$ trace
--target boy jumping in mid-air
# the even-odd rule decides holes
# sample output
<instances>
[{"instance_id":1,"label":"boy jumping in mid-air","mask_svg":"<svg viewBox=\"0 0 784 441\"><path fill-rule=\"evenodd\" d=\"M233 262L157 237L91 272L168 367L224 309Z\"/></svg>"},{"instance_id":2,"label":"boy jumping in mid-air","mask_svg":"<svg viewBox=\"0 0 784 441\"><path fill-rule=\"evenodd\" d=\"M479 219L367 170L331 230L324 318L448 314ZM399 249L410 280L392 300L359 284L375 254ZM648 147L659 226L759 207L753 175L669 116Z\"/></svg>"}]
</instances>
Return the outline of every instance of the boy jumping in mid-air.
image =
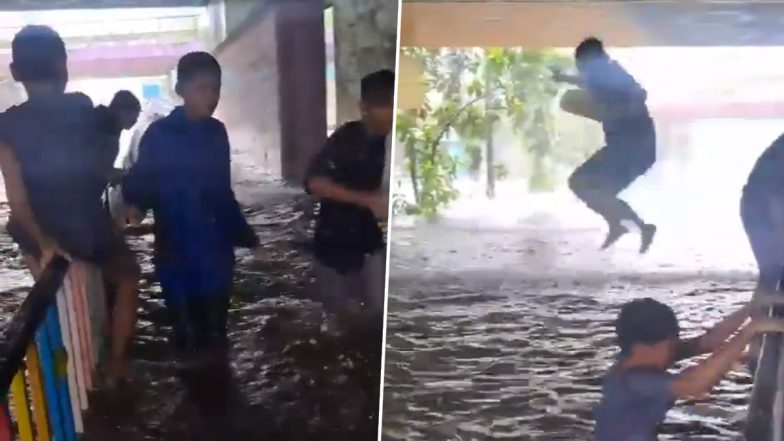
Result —
<instances>
[{"instance_id":1,"label":"boy jumping in mid-air","mask_svg":"<svg viewBox=\"0 0 784 441\"><path fill-rule=\"evenodd\" d=\"M378 222L388 216L388 195L382 194L382 189L386 152L385 140L392 130L395 74L388 70L382 70L363 77L361 84L361 120L344 124L331 135L322 149L312 160L308 170L305 185L306 191L321 201L314 241L316 262L315 271L319 295L327 309L355 310L364 309L372 316L383 313L385 262L385 248L383 234Z\"/></svg>"},{"instance_id":2,"label":"boy jumping in mid-air","mask_svg":"<svg viewBox=\"0 0 784 441\"><path fill-rule=\"evenodd\" d=\"M8 231L21 248L34 276L55 254L67 255L98 265L117 289L117 300L112 322L112 350L109 371L111 382L124 379L128 374L127 348L135 326L137 293L140 271L134 257L104 209L101 199L104 180L99 162L95 161L98 135L93 104L84 94L65 94L68 79L65 44L56 32L45 26L28 26L21 30L13 39L11 69L14 79L22 83L28 95L27 101L6 111L0 118L0 162L11 209Z\"/></svg>"},{"instance_id":3,"label":"boy jumping in mid-air","mask_svg":"<svg viewBox=\"0 0 784 441\"><path fill-rule=\"evenodd\" d=\"M227 318L235 259L234 248L238 246L257 249L259 241L247 222L233 193L230 172L230 146L225 126L212 116L218 104L221 87L221 67L213 56L203 51L184 55L178 62L176 90L185 103L169 115L151 124L141 140L138 159L122 182L124 198L132 213L131 218L139 222L147 210L154 211L155 265L174 330L174 342L180 356L202 355L226 349Z\"/></svg>"},{"instance_id":4,"label":"boy jumping in mid-air","mask_svg":"<svg viewBox=\"0 0 784 441\"><path fill-rule=\"evenodd\" d=\"M630 220L640 229L642 238L640 253L646 252L651 244L657 228L653 225L645 223L626 202L618 198L618 194L652 166L656 157L656 142L654 126L646 105L647 93L625 70L606 53L602 41L590 37L578 45L575 55L579 76L574 77L555 72L554 79L574 84L588 92L592 103L598 110L605 135L606 146L595 153L570 176L569 181L570 189L591 209L604 218L610 228L601 249L607 249L629 230L621 222Z\"/></svg>"},{"instance_id":5,"label":"boy jumping in mid-air","mask_svg":"<svg viewBox=\"0 0 784 441\"><path fill-rule=\"evenodd\" d=\"M653 441L657 439L657 427L664 422L666 414L678 399L698 397L709 392L741 357L743 352L754 336L761 333L784 333L784 321L767 318L754 319L748 324L743 326L755 310L784 302L784 298L758 296L755 300L725 318L699 337L681 340L679 323L671 308L650 298L633 300L623 306L615 324L617 339L620 351L617 361L604 378L601 401L594 413L596 421L595 436L596 441ZM702 354L711 354L696 365L677 374L667 372L676 361L698 356Z\"/></svg>"}]
</instances>

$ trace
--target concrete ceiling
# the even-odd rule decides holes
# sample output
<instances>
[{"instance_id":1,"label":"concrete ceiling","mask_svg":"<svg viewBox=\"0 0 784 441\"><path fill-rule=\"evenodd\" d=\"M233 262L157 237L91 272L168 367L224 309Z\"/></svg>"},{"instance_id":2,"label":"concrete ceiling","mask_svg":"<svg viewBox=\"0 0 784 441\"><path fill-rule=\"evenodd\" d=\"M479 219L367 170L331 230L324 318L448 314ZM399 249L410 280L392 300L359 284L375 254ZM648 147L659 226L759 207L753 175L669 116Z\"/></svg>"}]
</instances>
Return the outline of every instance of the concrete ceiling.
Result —
<instances>
[{"instance_id":1,"label":"concrete ceiling","mask_svg":"<svg viewBox=\"0 0 784 441\"><path fill-rule=\"evenodd\" d=\"M736 2L666 1L499 1L420 0L402 2L401 45L427 47L572 47L587 35L602 37L610 46L784 46L784 30L781 20L784 15L784 1Z\"/></svg>"},{"instance_id":2,"label":"concrete ceiling","mask_svg":"<svg viewBox=\"0 0 784 441\"><path fill-rule=\"evenodd\" d=\"M40 10L77 9L120 8L173 7L204 6L208 0L2 0L0 3L0 10L9 11Z\"/></svg>"}]
</instances>

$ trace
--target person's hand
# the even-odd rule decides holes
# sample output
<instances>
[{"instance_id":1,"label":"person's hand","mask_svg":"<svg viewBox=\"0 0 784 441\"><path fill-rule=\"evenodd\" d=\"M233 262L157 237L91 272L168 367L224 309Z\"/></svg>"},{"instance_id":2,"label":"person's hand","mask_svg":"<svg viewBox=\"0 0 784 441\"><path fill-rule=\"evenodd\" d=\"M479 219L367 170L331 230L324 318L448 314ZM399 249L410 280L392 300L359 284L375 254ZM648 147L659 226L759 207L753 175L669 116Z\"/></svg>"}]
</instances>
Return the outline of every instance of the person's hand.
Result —
<instances>
[{"instance_id":1,"label":"person's hand","mask_svg":"<svg viewBox=\"0 0 784 441\"><path fill-rule=\"evenodd\" d=\"M749 326L751 331L755 334L762 333L784 333L784 320L767 317L762 317L753 320Z\"/></svg>"},{"instance_id":2,"label":"person's hand","mask_svg":"<svg viewBox=\"0 0 784 441\"><path fill-rule=\"evenodd\" d=\"M784 296L780 295L765 294L759 293L748 303L749 315L752 318L763 317L767 316L769 309L775 306L784 305Z\"/></svg>"},{"instance_id":3,"label":"person's hand","mask_svg":"<svg viewBox=\"0 0 784 441\"><path fill-rule=\"evenodd\" d=\"M553 66L548 69L552 72L551 73L552 79L555 81L563 81L564 77L564 75L562 72L561 68L556 66Z\"/></svg>"},{"instance_id":4,"label":"person's hand","mask_svg":"<svg viewBox=\"0 0 784 441\"><path fill-rule=\"evenodd\" d=\"M46 240L40 247L41 251L40 266L43 269L47 267L47 266L55 256L60 256L70 261L72 260L71 256L60 248L55 242L50 240Z\"/></svg>"},{"instance_id":5,"label":"person's hand","mask_svg":"<svg viewBox=\"0 0 784 441\"><path fill-rule=\"evenodd\" d=\"M142 223L146 216L143 212L136 207L131 205L125 206L125 216L128 221L128 224L133 225L138 225Z\"/></svg>"},{"instance_id":6,"label":"person's hand","mask_svg":"<svg viewBox=\"0 0 784 441\"><path fill-rule=\"evenodd\" d=\"M756 294L749 303L752 308L766 308L774 306L784 305L784 295L760 294Z\"/></svg>"},{"instance_id":7,"label":"person's hand","mask_svg":"<svg viewBox=\"0 0 784 441\"><path fill-rule=\"evenodd\" d=\"M388 199L379 193L377 193L369 196L366 202L367 208L371 210L376 218L380 220L386 220L388 216L389 208L389 204Z\"/></svg>"}]
</instances>

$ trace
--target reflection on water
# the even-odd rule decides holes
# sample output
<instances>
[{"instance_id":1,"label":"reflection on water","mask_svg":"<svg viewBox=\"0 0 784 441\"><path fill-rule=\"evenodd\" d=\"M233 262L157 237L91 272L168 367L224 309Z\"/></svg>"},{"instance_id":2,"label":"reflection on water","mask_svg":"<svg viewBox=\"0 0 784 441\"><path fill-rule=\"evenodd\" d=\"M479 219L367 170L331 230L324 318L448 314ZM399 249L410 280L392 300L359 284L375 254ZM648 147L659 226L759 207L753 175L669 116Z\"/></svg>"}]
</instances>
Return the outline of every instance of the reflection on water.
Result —
<instances>
[{"instance_id":1,"label":"reflection on water","mask_svg":"<svg viewBox=\"0 0 784 441\"><path fill-rule=\"evenodd\" d=\"M454 215L438 224L394 229L390 274L383 430L385 440L489 439L590 440L593 428L592 409L600 397L600 381L615 356L612 322L621 304L634 297L649 296L674 306L686 335L694 334L748 300L755 281L750 252L742 246L742 232L720 237L739 247L734 254L715 255L722 246L705 242L706 236L664 229L648 256L637 255L638 238L632 234L606 253L597 251L605 230L581 213L582 207L549 194L546 203L535 198L517 198L520 217L497 215L490 222L465 216L456 220ZM705 400L678 405L669 415L662 440L734 440L739 436L751 387L751 378L743 370L730 374ZM476 213L499 213L490 206L509 207L512 201L490 202ZM484 202L466 200L466 207Z\"/></svg>"},{"instance_id":2,"label":"reflection on water","mask_svg":"<svg viewBox=\"0 0 784 441\"><path fill-rule=\"evenodd\" d=\"M164 307L158 286L152 282L151 237L132 238L132 246L138 251L147 283L143 282L138 330L134 348L136 377L134 384L118 396L95 393L87 420L87 440L236 440L282 439L301 440L375 440L377 435L377 410L380 361L381 321L378 317L366 320L325 318L319 304L308 300L310 262L306 247L296 245L296 224L300 213L289 193L276 197L268 195L262 208L253 209L249 217L267 251L267 260L257 264L247 253L240 255L230 315L230 365L215 364L205 371L183 375L173 362ZM0 238L0 252L4 257L2 280L4 289L1 320L8 320L31 285L9 240L3 234Z\"/></svg>"}]
</instances>

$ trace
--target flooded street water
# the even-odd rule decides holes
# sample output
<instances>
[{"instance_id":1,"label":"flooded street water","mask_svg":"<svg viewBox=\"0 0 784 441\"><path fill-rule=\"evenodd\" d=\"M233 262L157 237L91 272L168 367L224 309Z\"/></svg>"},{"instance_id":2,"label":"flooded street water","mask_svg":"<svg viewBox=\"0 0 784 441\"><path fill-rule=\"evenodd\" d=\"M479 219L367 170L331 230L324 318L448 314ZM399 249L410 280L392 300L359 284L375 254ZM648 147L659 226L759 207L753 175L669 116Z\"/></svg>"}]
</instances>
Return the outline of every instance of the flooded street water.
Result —
<instances>
[{"instance_id":1,"label":"flooded street water","mask_svg":"<svg viewBox=\"0 0 784 441\"><path fill-rule=\"evenodd\" d=\"M134 348L136 377L132 386L118 395L98 393L92 398L85 439L98 441L181 440L215 439L240 440L277 439L306 440L375 440L377 435L377 409L380 362L381 320L339 319L325 316L319 304L310 300L310 254L300 232L302 210L295 197L300 191L272 187L271 191L244 197L256 202L248 210L249 221L259 234L267 254L265 262L255 262L247 251L239 255L230 315L231 363L227 370L216 369L194 378L181 378L174 363L160 288L153 280L152 236L130 238L131 246L138 252L144 273L139 320ZM3 320L8 321L32 284L9 239L3 234L0 238L0 252L5 256L2 275Z\"/></svg>"},{"instance_id":2,"label":"flooded street water","mask_svg":"<svg viewBox=\"0 0 784 441\"><path fill-rule=\"evenodd\" d=\"M744 247L742 233L715 236L710 227L678 232L672 223L661 222L659 236L648 256L637 255L638 237L632 233L607 252L597 251L606 231L577 204L566 204L566 209L548 199L540 208L520 208L531 212L516 223L489 225L484 220L502 216L490 207L473 207L474 218L393 227L389 293L383 431L385 440L592 440L592 408L599 401L601 379L615 357L613 321L621 304L635 297L651 296L674 307L686 336L696 333L749 300L756 278L750 252ZM734 440L740 437L752 378L740 366L701 402L680 403L668 416L661 440ZM531 201L516 201L522 207Z\"/></svg>"}]
</instances>

